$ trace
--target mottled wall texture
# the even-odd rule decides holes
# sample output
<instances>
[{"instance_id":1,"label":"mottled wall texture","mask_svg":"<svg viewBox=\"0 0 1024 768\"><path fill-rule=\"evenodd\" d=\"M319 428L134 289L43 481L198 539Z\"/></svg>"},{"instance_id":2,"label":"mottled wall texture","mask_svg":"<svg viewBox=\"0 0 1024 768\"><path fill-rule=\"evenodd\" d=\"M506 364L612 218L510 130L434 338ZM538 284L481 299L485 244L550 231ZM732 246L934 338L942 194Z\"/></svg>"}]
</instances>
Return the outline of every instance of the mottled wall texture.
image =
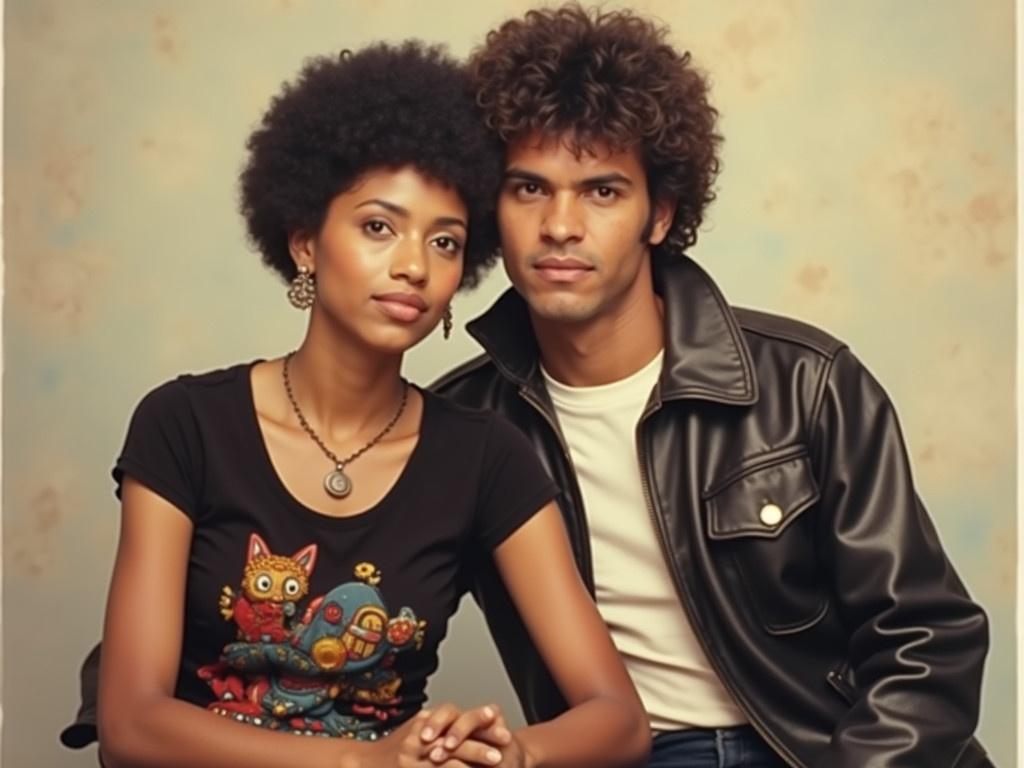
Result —
<instances>
[{"instance_id":1,"label":"mottled wall texture","mask_svg":"<svg viewBox=\"0 0 1024 768\"><path fill-rule=\"evenodd\" d=\"M119 517L108 473L136 401L148 389L172 375L285 352L300 340L303 318L286 304L283 289L246 247L236 207L235 178L243 159L243 142L277 88L309 55L411 36L446 42L461 56L501 19L529 8L528 0L333 0L6 0L5 219L6 262L3 507L4 766L93 766L94 753L69 753L57 746L56 731L75 709L77 662L98 635ZM847 340L887 387L897 403L923 497L960 572L993 621L981 734L999 765L1012 765L1015 748L1014 572L1015 506L1014 314L1015 282L1014 8L1012 0L865 0L843 3L826 0L637 0L635 6L670 23L674 40L712 74L726 141L718 196L693 255L714 273L733 302L801 317ZM434 693L468 702L510 698L476 613L465 609L455 627ZM436 334L408 357L408 374L424 382L476 351L461 330L445 345ZM456 300L458 325L483 309L507 283L499 270L476 294Z\"/></svg>"}]
</instances>

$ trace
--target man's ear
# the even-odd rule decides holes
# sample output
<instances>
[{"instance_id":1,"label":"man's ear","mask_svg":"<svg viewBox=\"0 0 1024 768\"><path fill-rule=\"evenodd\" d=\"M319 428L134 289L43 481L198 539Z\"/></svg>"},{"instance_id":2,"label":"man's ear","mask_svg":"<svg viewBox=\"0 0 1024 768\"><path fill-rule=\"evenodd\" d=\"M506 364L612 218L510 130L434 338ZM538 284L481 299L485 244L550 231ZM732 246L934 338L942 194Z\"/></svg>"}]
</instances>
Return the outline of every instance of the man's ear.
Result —
<instances>
[{"instance_id":1,"label":"man's ear","mask_svg":"<svg viewBox=\"0 0 1024 768\"><path fill-rule=\"evenodd\" d=\"M676 212L677 204L675 200L661 198L654 201L652 213L650 231L646 242L652 246L660 245L665 239L670 229Z\"/></svg>"},{"instance_id":2,"label":"man's ear","mask_svg":"<svg viewBox=\"0 0 1024 768\"><path fill-rule=\"evenodd\" d=\"M288 236L289 252L297 268L304 265L312 275L315 271L315 237L303 231L295 231Z\"/></svg>"}]
</instances>

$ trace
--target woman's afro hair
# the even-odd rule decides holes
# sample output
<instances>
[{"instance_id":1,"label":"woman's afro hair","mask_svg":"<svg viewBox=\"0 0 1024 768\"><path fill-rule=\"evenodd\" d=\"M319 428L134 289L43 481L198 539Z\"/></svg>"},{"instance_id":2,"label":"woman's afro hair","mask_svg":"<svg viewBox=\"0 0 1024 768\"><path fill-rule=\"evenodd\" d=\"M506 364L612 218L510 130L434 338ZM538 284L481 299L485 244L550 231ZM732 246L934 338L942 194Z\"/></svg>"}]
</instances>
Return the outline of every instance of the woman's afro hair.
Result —
<instances>
[{"instance_id":1,"label":"woman's afro hair","mask_svg":"<svg viewBox=\"0 0 1024 768\"><path fill-rule=\"evenodd\" d=\"M413 166L424 175L455 188L469 212L469 234L464 256L463 286L473 286L495 259L497 241L493 209L502 172L501 147L487 129L475 106L467 74L442 48L411 41L398 46L375 44L354 53L345 50L338 57L319 57L308 61L295 81L284 86L247 142L248 161L240 177L240 207L252 243L261 252L264 262L290 281L297 272L287 244L293 232L319 232L332 199L353 185L362 174L374 169Z\"/></svg>"}]
</instances>

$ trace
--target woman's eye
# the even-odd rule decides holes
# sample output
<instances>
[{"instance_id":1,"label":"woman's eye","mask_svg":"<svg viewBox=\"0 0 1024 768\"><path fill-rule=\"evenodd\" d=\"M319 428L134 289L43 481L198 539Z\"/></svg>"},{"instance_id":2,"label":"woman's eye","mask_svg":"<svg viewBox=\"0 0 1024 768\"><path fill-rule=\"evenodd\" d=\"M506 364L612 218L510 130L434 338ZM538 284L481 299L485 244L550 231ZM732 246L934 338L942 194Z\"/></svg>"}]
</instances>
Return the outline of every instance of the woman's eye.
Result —
<instances>
[{"instance_id":1,"label":"woman's eye","mask_svg":"<svg viewBox=\"0 0 1024 768\"><path fill-rule=\"evenodd\" d=\"M373 236L383 236L390 232L390 227L386 222L379 220L370 220L363 225L364 231Z\"/></svg>"},{"instance_id":2,"label":"woman's eye","mask_svg":"<svg viewBox=\"0 0 1024 768\"><path fill-rule=\"evenodd\" d=\"M453 254L457 254L461 252L462 248L462 244L457 240L448 236L441 236L433 240L435 246L446 252Z\"/></svg>"}]
</instances>

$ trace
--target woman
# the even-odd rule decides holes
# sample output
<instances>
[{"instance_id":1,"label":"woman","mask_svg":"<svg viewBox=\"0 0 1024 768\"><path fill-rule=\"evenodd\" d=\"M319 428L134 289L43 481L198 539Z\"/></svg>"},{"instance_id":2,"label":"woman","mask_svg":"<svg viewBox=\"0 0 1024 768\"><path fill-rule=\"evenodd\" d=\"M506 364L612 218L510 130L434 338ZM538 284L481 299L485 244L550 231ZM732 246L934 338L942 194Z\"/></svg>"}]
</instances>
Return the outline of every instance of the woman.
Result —
<instances>
[{"instance_id":1,"label":"woman","mask_svg":"<svg viewBox=\"0 0 1024 768\"><path fill-rule=\"evenodd\" d=\"M197 376L183 376L156 389L139 404L114 473L122 503L122 528L105 623L99 720L101 754L109 766L626 765L643 759L649 744L642 708L607 634L575 571L550 482L517 430L493 415L464 410L406 383L400 376L402 354L444 320L457 287L475 282L494 250L491 216L501 161L474 111L461 70L440 52L413 43L313 61L277 98L249 142L250 158L242 176L242 209L252 239L268 264L288 280L291 303L311 310L306 336L293 354ZM476 562L491 556L571 708L556 720L510 733L496 707L420 709L439 643ZM340 737L295 739L293 733Z\"/></svg>"}]
</instances>

